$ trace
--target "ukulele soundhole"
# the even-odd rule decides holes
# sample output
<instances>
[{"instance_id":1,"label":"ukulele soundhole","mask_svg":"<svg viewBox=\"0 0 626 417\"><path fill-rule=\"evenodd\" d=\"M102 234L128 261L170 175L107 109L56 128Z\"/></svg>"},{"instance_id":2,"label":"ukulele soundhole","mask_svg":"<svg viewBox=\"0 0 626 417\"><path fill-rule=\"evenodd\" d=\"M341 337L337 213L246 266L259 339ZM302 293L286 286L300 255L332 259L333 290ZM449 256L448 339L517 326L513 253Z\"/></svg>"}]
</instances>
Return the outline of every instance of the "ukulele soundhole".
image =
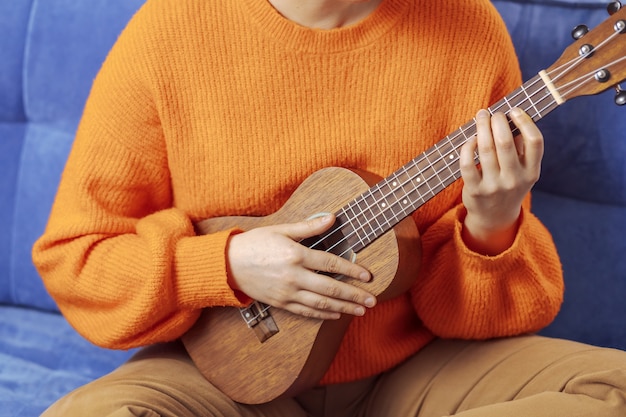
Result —
<instances>
[{"instance_id":1,"label":"ukulele soundhole","mask_svg":"<svg viewBox=\"0 0 626 417\"><path fill-rule=\"evenodd\" d=\"M275 334L279 332L278 326L270 313L270 306L261 302L255 301L250 306L239 309L242 317L250 329L252 329L261 343L266 341Z\"/></svg>"}]
</instances>

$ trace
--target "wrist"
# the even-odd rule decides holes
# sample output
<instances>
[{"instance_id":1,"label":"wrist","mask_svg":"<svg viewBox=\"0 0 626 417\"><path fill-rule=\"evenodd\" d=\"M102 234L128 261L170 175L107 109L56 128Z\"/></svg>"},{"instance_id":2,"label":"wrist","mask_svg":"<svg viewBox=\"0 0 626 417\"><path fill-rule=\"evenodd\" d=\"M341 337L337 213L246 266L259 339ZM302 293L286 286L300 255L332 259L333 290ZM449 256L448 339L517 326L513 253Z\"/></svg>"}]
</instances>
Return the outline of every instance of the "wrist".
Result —
<instances>
[{"instance_id":1,"label":"wrist","mask_svg":"<svg viewBox=\"0 0 626 417\"><path fill-rule=\"evenodd\" d=\"M462 238L466 246L471 250L477 253L488 256L495 256L505 251L511 247L515 240L521 219L521 208L511 220L502 221L495 225L492 221L485 221L477 216L474 216L468 213L463 220L462 234Z\"/></svg>"},{"instance_id":2,"label":"wrist","mask_svg":"<svg viewBox=\"0 0 626 417\"><path fill-rule=\"evenodd\" d=\"M237 299L243 304L249 304L252 300L246 293L241 290L239 285L233 273L231 266L231 256L232 242L235 237L241 233L241 231L237 231L232 234L229 239L226 251L226 276L227 284L230 288Z\"/></svg>"}]
</instances>

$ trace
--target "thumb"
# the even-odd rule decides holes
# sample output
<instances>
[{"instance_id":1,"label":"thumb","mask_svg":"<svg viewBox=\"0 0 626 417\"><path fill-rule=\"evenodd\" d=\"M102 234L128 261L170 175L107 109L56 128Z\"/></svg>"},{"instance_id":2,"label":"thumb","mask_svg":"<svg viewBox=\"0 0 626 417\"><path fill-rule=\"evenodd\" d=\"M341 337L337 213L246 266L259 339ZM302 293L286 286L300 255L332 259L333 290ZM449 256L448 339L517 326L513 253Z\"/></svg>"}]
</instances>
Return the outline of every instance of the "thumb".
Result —
<instances>
[{"instance_id":1,"label":"thumb","mask_svg":"<svg viewBox=\"0 0 626 417\"><path fill-rule=\"evenodd\" d=\"M285 225L284 234L297 242L313 236L319 235L329 229L335 223L335 216L330 213L319 213L304 221Z\"/></svg>"}]
</instances>

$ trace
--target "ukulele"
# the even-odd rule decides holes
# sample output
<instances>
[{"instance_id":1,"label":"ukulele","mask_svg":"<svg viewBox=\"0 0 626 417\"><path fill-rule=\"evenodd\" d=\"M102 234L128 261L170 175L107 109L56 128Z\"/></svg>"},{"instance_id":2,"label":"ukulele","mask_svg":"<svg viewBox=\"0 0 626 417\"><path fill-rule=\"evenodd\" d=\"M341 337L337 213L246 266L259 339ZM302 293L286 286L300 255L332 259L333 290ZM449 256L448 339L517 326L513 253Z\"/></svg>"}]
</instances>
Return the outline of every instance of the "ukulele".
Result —
<instances>
[{"instance_id":1,"label":"ukulele","mask_svg":"<svg viewBox=\"0 0 626 417\"><path fill-rule=\"evenodd\" d=\"M383 301L405 292L417 276L421 254L418 230L409 215L460 177L459 162L459 148L476 133L476 120L471 120L383 180L373 174L340 168L326 168L314 173L303 182L280 210L266 217L223 217L204 220L195 225L199 234L212 233L232 227L248 230L263 226L297 221L314 213L335 213L336 221L331 229L321 235L299 242L311 248L327 251L359 263L372 272L373 279L368 284L350 280L353 285L366 289ZM292 396L317 384L330 366L352 317L346 314L337 320L309 319L256 301L244 308L214 307L205 309L196 323L182 338L184 346L202 374L214 385L235 401L250 404L264 403L282 396ZM514 107L522 107L536 122L567 100L579 96L597 94L613 86L617 89L616 104L626 104L626 91L620 90L619 83L626 78L626 10L620 10L619 3L612 3L612 15L591 32L581 24L571 34L578 40L570 45L553 65L537 74L517 89L489 108L489 112L508 112ZM519 134L511 121L511 131Z\"/></svg>"}]
</instances>

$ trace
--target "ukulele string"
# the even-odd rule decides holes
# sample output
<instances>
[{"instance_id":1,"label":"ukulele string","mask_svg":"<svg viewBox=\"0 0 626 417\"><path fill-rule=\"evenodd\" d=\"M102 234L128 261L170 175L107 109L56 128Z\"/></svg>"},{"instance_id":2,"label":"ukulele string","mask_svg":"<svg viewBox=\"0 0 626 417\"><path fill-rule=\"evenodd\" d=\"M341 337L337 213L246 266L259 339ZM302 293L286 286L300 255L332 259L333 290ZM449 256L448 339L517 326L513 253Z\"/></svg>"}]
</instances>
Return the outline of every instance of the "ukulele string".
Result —
<instances>
[{"instance_id":1,"label":"ukulele string","mask_svg":"<svg viewBox=\"0 0 626 417\"><path fill-rule=\"evenodd\" d=\"M585 84L591 81L595 80L595 76L596 72L590 70L590 72L579 77L563 85L562 89L565 89L567 87L572 87L567 90L564 90L561 95L564 97L574 92ZM618 64L623 61L626 61L626 55L613 61L607 64L606 68L609 68L614 65Z\"/></svg>"},{"instance_id":2,"label":"ukulele string","mask_svg":"<svg viewBox=\"0 0 626 417\"><path fill-rule=\"evenodd\" d=\"M552 81L556 82L595 53L601 50L615 39L614 38L620 35L620 31L615 30L612 34L608 36L595 47L588 52L580 55L576 58L564 63L555 69L550 73ZM560 88L563 89L572 86L574 87L560 93L562 97L565 97L584 85L587 82L592 81L595 77L596 70L582 75L577 78L566 83ZM607 65L608 68L626 59L626 57L621 57ZM551 75L556 73L559 73L553 76Z\"/></svg>"},{"instance_id":3,"label":"ukulele string","mask_svg":"<svg viewBox=\"0 0 626 417\"><path fill-rule=\"evenodd\" d=\"M581 63L591 56L597 51L602 49L606 43L610 41L614 35L607 38L594 48L585 53L581 54L575 58L568 61L557 67L552 71L551 75L558 73L557 75L551 76L552 81L557 81L572 70Z\"/></svg>"},{"instance_id":4,"label":"ukulele string","mask_svg":"<svg viewBox=\"0 0 626 417\"><path fill-rule=\"evenodd\" d=\"M595 47L587 52L580 55L576 58L564 63L560 66L554 69L553 72L562 71L557 75L552 78L553 81L557 81L568 73L577 66L595 53L601 50L616 37L620 35L621 32L615 31L601 42ZM589 73L578 78L583 78L587 76L592 73ZM567 84L571 84L576 80L574 80ZM616 62L614 62L609 65L612 65Z\"/></svg>"}]
</instances>

